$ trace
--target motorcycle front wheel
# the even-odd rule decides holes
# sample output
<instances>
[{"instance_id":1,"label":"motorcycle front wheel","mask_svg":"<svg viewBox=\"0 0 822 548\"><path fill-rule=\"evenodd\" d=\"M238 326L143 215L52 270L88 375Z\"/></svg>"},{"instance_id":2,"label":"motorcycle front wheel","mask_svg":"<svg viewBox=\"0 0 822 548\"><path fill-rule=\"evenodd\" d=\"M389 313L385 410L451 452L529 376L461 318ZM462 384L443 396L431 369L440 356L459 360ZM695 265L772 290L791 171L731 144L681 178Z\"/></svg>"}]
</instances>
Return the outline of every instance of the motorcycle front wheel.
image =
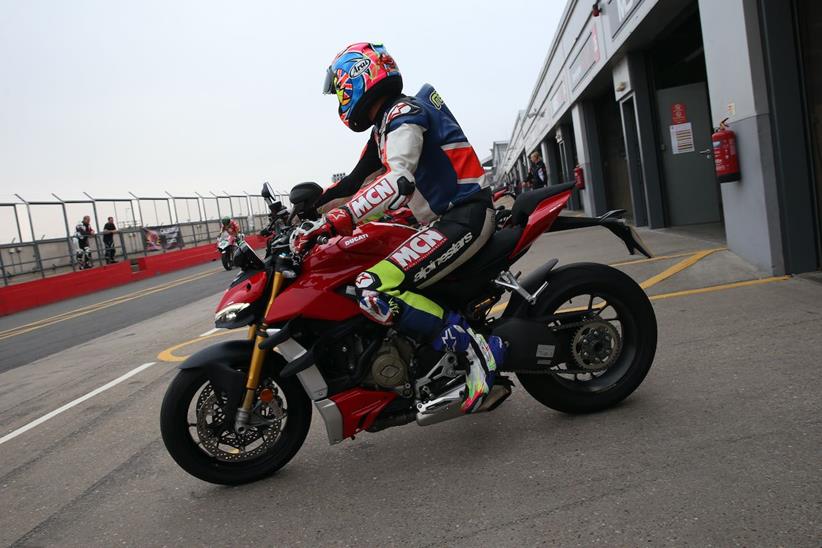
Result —
<instances>
[{"instance_id":1,"label":"motorcycle front wheel","mask_svg":"<svg viewBox=\"0 0 822 548\"><path fill-rule=\"evenodd\" d=\"M228 271L232 270L233 266L233 261L234 249L232 245L222 252L221 257L222 264L225 270Z\"/></svg>"},{"instance_id":2,"label":"motorcycle front wheel","mask_svg":"<svg viewBox=\"0 0 822 548\"><path fill-rule=\"evenodd\" d=\"M262 374L256 402L248 429L240 435L226 419L225 394L216 392L203 369L180 370L166 392L161 409L161 433L165 445L172 458L188 473L202 480L216 484L235 485L256 481L272 474L290 461L302 446L310 426L312 409L310 400L296 378L280 379L267 364ZM247 371L247 364L234 368ZM270 398L277 406L263 403ZM275 411L278 406L282 413Z\"/></svg>"},{"instance_id":3,"label":"motorcycle front wheel","mask_svg":"<svg viewBox=\"0 0 822 548\"><path fill-rule=\"evenodd\" d=\"M657 343L657 325L652 305L645 292L632 278L613 267L592 263L570 265L554 273L549 281L549 288L527 312L528 319L547 322L553 329L565 331L568 348L564 348L565 363L556 364L542 372L517 372L517 377L527 392L542 404L559 411L572 414L597 412L612 407L633 393L645 378L653 362Z\"/></svg>"}]
</instances>

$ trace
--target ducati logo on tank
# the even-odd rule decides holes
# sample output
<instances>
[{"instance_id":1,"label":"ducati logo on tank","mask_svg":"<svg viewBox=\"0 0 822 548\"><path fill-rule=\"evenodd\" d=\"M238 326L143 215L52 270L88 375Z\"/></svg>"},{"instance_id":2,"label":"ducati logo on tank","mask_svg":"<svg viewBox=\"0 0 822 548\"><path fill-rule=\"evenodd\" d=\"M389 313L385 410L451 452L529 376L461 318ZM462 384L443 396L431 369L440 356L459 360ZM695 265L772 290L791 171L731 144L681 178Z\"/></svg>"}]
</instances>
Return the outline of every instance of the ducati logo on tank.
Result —
<instances>
[{"instance_id":1,"label":"ducati logo on tank","mask_svg":"<svg viewBox=\"0 0 822 548\"><path fill-rule=\"evenodd\" d=\"M361 219L367 216L369 212L395 194L395 189L388 180L384 179L375 183L367 188L352 200L349 205L352 213L356 219Z\"/></svg>"},{"instance_id":2,"label":"ducati logo on tank","mask_svg":"<svg viewBox=\"0 0 822 548\"><path fill-rule=\"evenodd\" d=\"M427 229L408 240L390 256L390 259L402 269L407 270L414 267L427 257L437 249L446 243L446 239L444 235L438 231L433 229Z\"/></svg>"}]
</instances>

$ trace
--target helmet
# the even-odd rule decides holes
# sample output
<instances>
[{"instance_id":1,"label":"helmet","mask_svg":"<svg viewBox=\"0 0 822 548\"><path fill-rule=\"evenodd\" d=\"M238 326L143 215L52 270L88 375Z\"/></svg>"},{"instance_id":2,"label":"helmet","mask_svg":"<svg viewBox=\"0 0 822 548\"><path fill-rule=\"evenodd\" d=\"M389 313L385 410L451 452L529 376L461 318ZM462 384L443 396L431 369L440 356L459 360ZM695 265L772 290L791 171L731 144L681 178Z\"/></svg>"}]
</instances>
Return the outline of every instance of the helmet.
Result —
<instances>
[{"instance_id":1,"label":"helmet","mask_svg":"<svg viewBox=\"0 0 822 548\"><path fill-rule=\"evenodd\" d=\"M230 217L226 216L225 216L221 218L221 222L223 226L227 226L230 222L231 221Z\"/></svg>"},{"instance_id":2,"label":"helmet","mask_svg":"<svg viewBox=\"0 0 822 548\"><path fill-rule=\"evenodd\" d=\"M343 123L355 132L361 132L369 128L373 123L368 119L368 110L380 97L392 97L400 94L403 86L402 77L395 62L383 45L362 42L350 45L337 55L327 71L324 87L324 93L337 95L339 106L338 113Z\"/></svg>"}]
</instances>

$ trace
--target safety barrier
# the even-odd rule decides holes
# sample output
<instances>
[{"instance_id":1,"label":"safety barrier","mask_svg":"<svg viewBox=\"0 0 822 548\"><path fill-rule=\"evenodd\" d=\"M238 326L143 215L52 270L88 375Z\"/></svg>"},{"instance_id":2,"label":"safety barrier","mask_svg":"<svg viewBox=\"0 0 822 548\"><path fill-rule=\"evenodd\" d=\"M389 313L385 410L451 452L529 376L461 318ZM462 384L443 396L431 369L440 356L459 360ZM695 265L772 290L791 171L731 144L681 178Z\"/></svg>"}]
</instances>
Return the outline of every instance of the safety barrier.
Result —
<instances>
[{"instance_id":1,"label":"safety barrier","mask_svg":"<svg viewBox=\"0 0 822 548\"><path fill-rule=\"evenodd\" d=\"M81 270L86 266L74 229L80 219L87 214L96 233L88 237L88 263L96 268L116 260L128 262L140 258L192 249L215 243L221 229L219 218L226 216L235 219L247 235L267 226L268 209L260 195L229 195L193 196L139 197L130 193L132 198L95 198L86 194L86 200L65 200L55 195L55 201L28 201L18 195L19 202L0 204L0 255L0 283L7 286ZM109 215L114 218L116 230L111 236L110 246L105 246L104 221ZM182 257L155 261L159 264L178 262ZM285 204L289 203L284 193L275 196Z\"/></svg>"},{"instance_id":2,"label":"safety barrier","mask_svg":"<svg viewBox=\"0 0 822 548\"><path fill-rule=\"evenodd\" d=\"M0 287L0 316L6 315L103 290L212 261L218 260L219 256L213 243L200 246L142 257L134 260L138 270L134 271L130 261L125 261L114 264L100 266L92 269L69 272L31 281ZM265 238L251 234L246 240L252 248L259 249L265 245Z\"/></svg>"}]
</instances>

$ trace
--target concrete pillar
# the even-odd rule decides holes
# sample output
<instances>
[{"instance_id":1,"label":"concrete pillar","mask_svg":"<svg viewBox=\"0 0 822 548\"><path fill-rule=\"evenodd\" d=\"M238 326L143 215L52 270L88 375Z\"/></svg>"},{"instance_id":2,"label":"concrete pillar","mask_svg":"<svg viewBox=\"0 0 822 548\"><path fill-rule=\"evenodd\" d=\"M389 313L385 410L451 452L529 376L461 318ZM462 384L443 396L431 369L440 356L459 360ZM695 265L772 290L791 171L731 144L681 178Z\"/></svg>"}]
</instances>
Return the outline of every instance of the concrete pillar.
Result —
<instances>
[{"instance_id":1,"label":"concrete pillar","mask_svg":"<svg viewBox=\"0 0 822 548\"><path fill-rule=\"evenodd\" d=\"M548 169L548 185L556 185L561 184L561 168L556 146L555 134L551 132L543 143L543 148L546 153L544 157L547 169ZM549 138L552 142L546 142Z\"/></svg>"},{"instance_id":2,"label":"concrete pillar","mask_svg":"<svg viewBox=\"0 0 822 548\"><path fill-rule=\"evenodd\" d=\"M785 273L779 205L774 164L774 150L758 8L755 0L698 0L703 38L713 125L717 127L722 119L729 118L731 129L735 132L742 176L739 182L721 184L721 188L727 243L731 250L764 271L776 274ZM734 21L734 31L728 32L727 21Z\"/></svg>"},{"instance_id":3,"label":"concrete pillar","mask_svg":"<svg viewBox=\"0 0 822 548\"><path fill-rule=\"evenodd\" d=\"M539 144L539 151L541 155L542 159L545 164L546 168L546 185L552 184L551 179L550 172L552 168L548 161L548 146L544 137Z\"/></svg>"},{"instance_id":4,"label":"concrete pillar","mask_svg":"<svg viewBox=\"0 0 822 548\"><path fill-rule=\"evenodd\" d=\"M584 210L590 216L602 215L607 211L604 178L594 105L586 100L575 104L571 110L578 161L583 170L585 177L585 188L581 193Z\"/></svg>"}]
</instances>

